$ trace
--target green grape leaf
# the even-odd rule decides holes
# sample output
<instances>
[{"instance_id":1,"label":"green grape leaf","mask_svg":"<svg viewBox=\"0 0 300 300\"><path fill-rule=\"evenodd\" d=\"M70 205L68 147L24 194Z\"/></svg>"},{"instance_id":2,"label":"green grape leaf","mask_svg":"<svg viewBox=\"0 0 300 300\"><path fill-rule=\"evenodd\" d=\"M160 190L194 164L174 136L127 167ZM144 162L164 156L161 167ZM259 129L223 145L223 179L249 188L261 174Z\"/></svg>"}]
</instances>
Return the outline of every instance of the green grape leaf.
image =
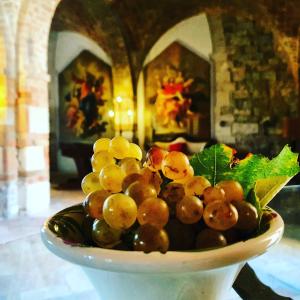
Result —
<instances>
[{"instance_id":1,"label":"green grape leaf","mask_svg":"<svg viewBox=\"0 0 300 300\"><path fill-rule=\"evenodd\" d=\"M226 178L231 172L231 168L230 166L232 162L233 158L233 149L223 144L216 144L212 146L195 155L191 158L190 163L194 170L194 175L200 175L206 177L210 181L213 186L218 182Z\"/></svg>"},{"instance_id":2,"label":"green grape leaf","mask_svg":"<svg viewBox=\"0 0 300 300\"><path fill-rule=\"evenodd\" d=\"M258 180L273 177L286 176L291 178L297 174L300 170L298 162L298 154L291 151L290 147L286 145L276 157L270 160L270 159L261 155L249 155L244 159L236 161L234 158L232 149L223 144L216 144L193 156L190 161L196 175L201 175L205 177L214 185L222 180L235 180L241 183L244 190L245 199L252 188L254 188L255 184Z\"/></svg>"},{"instance_id":3,"label":"green grape leaf","mask_svg":"<svg viewBox=\"0 0 300 300\"><path fill-rule=\"evenodd\" d=\"M260 200L260 203L261 207L265 207L276 195L289 181L292 178L288 176L274 176L267 178L259 179L256 181L254 189L257 196Z\"/></svg>"},{"instance_id":4,"label":"green grape leaf","mask_svg":"<svg viewBox=\"0 0 300 300\"><path fill-rule=\"evenodd\" d=\"M247 196L249 191L253 188L256 182L261 179L265 179L273 177L286 176L291 178L297 174L300 170L298 162L298 154L292 152L289 146L286 145L282 150L276 157L271 160L261 155L251 155L246 158L242 160L233 168L230 176L231 178L240 182L244 189L245 196Z\"/></svg>"},{"instance_id":5,"label":"green grape leaf","mask_svg":"<svg viewBox=\"0 0 300 300\"><path fill-rule=\"evenodd\" d=\"M269 176L268 171L268 167L269 159L261 155L250 155L245 158L237 163L234 168L232 168L230 173L227 179L237 180L242 186L244 190L245 197L247 197L249 191L253 188L255 183L257 179L261 178L265 178Z\"/></svg>"},{"instance_id":6,"label":"green grape leaf","mask_svg":"<svg viewBox=\"0 0 300 300\"><path fill-rule=\"evenodd\" d=\"M251 189L248 194L247 197L246 201L253 205L257 210L259 217L260 220L262 209L259 198L258 197L256 194L254 189Z\"/></svg>"},{"instance_id":7,"label":"green grape leaf","mask_svg":"<svg viewBox=\"0 0 300 300\"><path fill-rule=\"evenodd\" d=\"M278 155L269 162L268 167L268 174L265 178L273 176L285 176L292 177L297 174L300 170L298 162L298 153L296 153L292 152L290 147L287 144Z\"/></svg>"}]
</instances>

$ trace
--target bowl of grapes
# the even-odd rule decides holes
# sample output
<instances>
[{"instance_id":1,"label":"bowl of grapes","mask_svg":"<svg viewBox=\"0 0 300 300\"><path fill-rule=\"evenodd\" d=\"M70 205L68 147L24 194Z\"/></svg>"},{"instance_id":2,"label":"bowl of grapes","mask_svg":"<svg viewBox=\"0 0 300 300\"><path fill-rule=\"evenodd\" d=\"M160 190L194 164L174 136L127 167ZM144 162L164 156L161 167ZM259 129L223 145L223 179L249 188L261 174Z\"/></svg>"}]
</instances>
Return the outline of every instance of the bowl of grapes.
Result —
<instances>
[{"instance_id":1,"label":"bowl of grapes","mask_svg":"<svg viewBox=\"0 0 300 300\"><path fill-rule=\"evenodd\" d=\"M117 136L111 139L103 138L96 140L93 147L94 153L91 159L92 171L82 179L82 202L58 212L45 221L41 231L42 241L50 251L61 258L78 265L83 269L99 294L100 299L111 300L163 300L226 299L238 274L247 261L264 253L280 241L284 230L284 223L279 214L267 205L299 170L298 157L287 144L276 157L269 158L259 154L248 153L244 158L237 158L236 150L224 144L215 144L198 153L189 156L179 151L168 151L155 146L145 152L136 144L130 142L122 136Z\"/></svg>"}]
</instances>

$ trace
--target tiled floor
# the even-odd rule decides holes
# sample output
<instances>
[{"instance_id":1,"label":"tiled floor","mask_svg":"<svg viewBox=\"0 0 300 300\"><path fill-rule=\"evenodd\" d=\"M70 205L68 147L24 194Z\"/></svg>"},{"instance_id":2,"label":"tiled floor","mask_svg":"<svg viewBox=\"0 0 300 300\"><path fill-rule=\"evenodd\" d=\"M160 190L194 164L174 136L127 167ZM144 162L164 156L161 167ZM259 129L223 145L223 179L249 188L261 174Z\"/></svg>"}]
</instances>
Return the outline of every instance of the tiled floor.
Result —
<instances>
[{"instance_id":1,"label":"tiled floor","mask_svg":"<svg viewBox=\"0 0 300 300\"><path fill-rule=\"evenodd\" d=\"M21 216L16 219L4 220L6 221L0 219L0 245L8 241L12 241L29 236L29 235L36 234L39 230L46 218L52 215L58 211L73 204L81 202L83 200L84 194L79 190L62 191L51 189L51 204L49 209L41 212L34 218L26 216Z\"/></svg>"},{"instance_id":2,"label":"tiled floor","mask_svg":"<svg viewBox=\"0 0 300 300\"><path fill-rule=\"evenodd\" d=\"M35 218L22 217L16 220L0 221L0 300L23 300L28 299L32 300L55 299L71 300L75 299L99 299L85 275L80 268L61 259L55 256L46 249L40 240L39 231L42 224L46 217L63 208L81 201L83 196L81 191L69 191L65 192L52 190L52 199L50 209L39 216ZM262 281L273 288L278 293L296 299L300 300L300 242L295 240L284 238L280 244L276 246L267 253L262 256L251 261L250 263ZM233 290L229 300L235 300L240 299Z\"/></svg>"}]
</instances>

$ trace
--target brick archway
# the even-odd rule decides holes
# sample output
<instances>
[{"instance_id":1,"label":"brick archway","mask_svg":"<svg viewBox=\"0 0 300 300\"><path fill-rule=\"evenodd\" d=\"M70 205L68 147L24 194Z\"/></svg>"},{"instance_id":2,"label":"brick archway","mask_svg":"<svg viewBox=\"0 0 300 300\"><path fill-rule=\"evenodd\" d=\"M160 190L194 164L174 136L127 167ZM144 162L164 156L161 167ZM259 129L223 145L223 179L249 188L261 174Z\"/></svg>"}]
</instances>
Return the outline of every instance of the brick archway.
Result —
<instances>
[{"instance_id":1,"label":"brick archway","mask_svg":"<svg viewBox=\"0 0 300 300\"><path fill-rule=\"evenodd\" d=\"M48 84L50 79L47 68L48 42L51 23L57 7L64 0L22 0L18 1L8 0L0 2L0 75L4 107L7 112L7 119L1 120L0 144L2 165L0 176L1 181L0 190L0 216L16 216L21 209L32 215L48 206L50 198L49 169L49 119ZM121 96L133 99L133 97L129 66L121 68L116 62L116 67L113 71L114 83L114 95L119 95L125 90L126 95Z\"/></svg>"},{"instance_id":2,"label":"brick archway","mask_svg":"<svg viewBox=\"0 0 300 300\"><path fill-rule=\"evenodd\" d=\"M48 156L49 148L49 118L48 95L48 83L50 79L47 70L47 57L49 33L52 18L59 1L55 0L44 1L42 0L23 0L20 7L16 36L17 72L17 89L18 93L16 103L16 141L18 152L18 189L22 196L19 206L20 210L25 210L30 214L34 214L38 211L46 208L50 200L49 167L49 160Z\"/></svg>"},{"instance_id":3,"label":"brick archway","mask_svg":"<svg viewBox=\"0 0 300 300\"><path fill-rule=\"evenodd\" d=\"M49 165L49 118L48 85L50 79L47 62L48 50L49 33L53 17L58 6L63 0L22 0L19 10L19 16L17 24L16 39L17 71L17 80L16 89L18 92L15 110L16 110L16 143L18 151L18 189L22 196L22 200L19 204L19 208L25 210L30 214L34 214L38 211L47 207L50 200ZM121 64L113 60L113 65L114 97L121 96L129 99L133 99L133 91L132 87L131 74L126 52L123 52ZM38 199L36 195L44 195Z\"/></svg>"}]
</instances>

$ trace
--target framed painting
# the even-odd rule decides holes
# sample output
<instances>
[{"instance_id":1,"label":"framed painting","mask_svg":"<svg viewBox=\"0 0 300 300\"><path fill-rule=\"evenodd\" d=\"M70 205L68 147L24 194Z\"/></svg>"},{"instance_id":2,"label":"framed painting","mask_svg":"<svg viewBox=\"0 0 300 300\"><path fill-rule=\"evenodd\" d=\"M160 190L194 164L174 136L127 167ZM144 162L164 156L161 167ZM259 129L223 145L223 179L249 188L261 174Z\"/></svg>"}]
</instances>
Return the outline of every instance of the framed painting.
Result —
<instances>
[{"instance_id":1,"label":"framed painting","mask_svg":"<svg viewBox=\"0 0 300 300\"><path fill-rule=\"evenodd\" d=\"M146 112L146 136L152 140L169 140L181 136L191 139L204 140L208 140L210 137L210 63L182 45L178 42L174 42L144 68Z\"/></svg>"},{"instance_id":2,"label":"framed painting","mask_svg":"<svg viewBox=\"0 0 300 300\"><path fill-rule=\"evenodd\" d=\"M92 142L99 136L112 136L114 131L113 122L109 116L108 111L113 109L112 94L112 74L111 67L94 55L85 49L59 74L59 90L60 140L65 143L72 142L83 142L87 143Z\"/></svg>"}]
</instances>

